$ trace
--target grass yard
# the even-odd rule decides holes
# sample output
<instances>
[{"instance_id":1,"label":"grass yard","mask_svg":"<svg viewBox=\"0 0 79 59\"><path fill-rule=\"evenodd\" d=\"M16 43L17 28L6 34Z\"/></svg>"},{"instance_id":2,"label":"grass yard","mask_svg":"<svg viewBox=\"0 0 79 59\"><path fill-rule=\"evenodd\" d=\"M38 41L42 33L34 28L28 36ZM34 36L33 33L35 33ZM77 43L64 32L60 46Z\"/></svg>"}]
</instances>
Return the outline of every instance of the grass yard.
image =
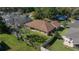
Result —
<instances>
[{"instance_id":1,"label":"grass yard","mask_svg":"<svg viewBox=\"0 0 79 59\"><path fill-rule=\"evenodd\" d=\"M18 40L17 39L14 35L2 34L0 34L0 40L5 42L11 49L8 50L15 51L34 51L37 50L32 47L28 46L25 42Z\"/></svg>"},{"instance_id":2,"label":"grass yard","mask_svg":"<svg viewBox=\"0 0 79 59\"><path fill-rule=\"evenodd\" d=\"M74 49L72 48L66 48L63 44L63 40L56 40L54 44L48 48L50 51L74 51Z\"/></svg>"},{"instance_id":3,"label":"grass yard","mask_svg":"<svg viewBox=\"0 0 79 59\"><path fill-rule=\"evenodd\" d=\"M59 31L59 34L62 35L66 35L64 34L68 33L68 28L64 29L63 31Z\"/></svg>"}]
</instances>

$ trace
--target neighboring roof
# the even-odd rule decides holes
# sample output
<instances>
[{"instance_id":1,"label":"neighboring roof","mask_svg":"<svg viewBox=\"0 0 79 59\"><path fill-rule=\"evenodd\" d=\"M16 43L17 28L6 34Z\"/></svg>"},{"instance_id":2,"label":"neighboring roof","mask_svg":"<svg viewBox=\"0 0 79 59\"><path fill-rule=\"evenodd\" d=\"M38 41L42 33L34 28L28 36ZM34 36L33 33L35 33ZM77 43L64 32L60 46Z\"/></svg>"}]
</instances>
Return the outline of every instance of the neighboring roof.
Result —
<instances>
[{"instance_id":1,"label":"neighboring roof","mask_svg":"<svg viewBox=\"0 0 79 59\"><path fill-rule=\"evenodd\" d=\"M1 16L5 19L7 25L8 24L13 25L14 24L14 20L16 24L20 24L21 25L25 23L30 21L30 18L25 15L18 15L11 14L7 15L5 15Z\"/></svg>"},{"instance_id":2,"label":"neighboring roof","mask_svg":"<svg viewBox=\"0 0 79 59\"><path fill-rule=\"evenodd\" d=\"M52 26L52 24L46 21L42 20L35 20L31 22L25 24L26 26L40 30L44 32L48 33L56 27Z\"/></svg>"},{"instance_id":3,"label":"neighboring roof","mask_svg":"<svg viewBox=\"0 0 79 59\"><path fill-rule=\"evenodd\" d=\"M30 21L30 18L28 17L25 16L27 15L22 15L18 16L15 16L14 18L18 24L23 24Z\"/></svg>"},{"instance_id":4,"label":"neighboring roof","mask_svg":"<svg viewBox=\"0 0 79 59\"><path fill-rule=\"evenodd\" d=\"M74 28L73 27L69 28L69 29L65 36L69 38L72 38L74 44L79 44L79 29L78 28Z\"/></svg>"},{"instance_id":5,"label":"neighboring roof","mask_svg":"<svg viewBox=\"0 0 79 59\"><path fill-rule=\"evenodd\" d=\"M58 21L51 21L51 24L57 28L61 25L60 24Z\"/></svg>"},{"instance_id":6,"label":"neighboring roof","mask_svg":"<svg viewBox=\"0 0 79 59\"><path fill-rule=\"evenodd\" d=\"M59 20L66 20L68 17L64 15L56 15L55 18Z\"/></svg>"}]
</instances>

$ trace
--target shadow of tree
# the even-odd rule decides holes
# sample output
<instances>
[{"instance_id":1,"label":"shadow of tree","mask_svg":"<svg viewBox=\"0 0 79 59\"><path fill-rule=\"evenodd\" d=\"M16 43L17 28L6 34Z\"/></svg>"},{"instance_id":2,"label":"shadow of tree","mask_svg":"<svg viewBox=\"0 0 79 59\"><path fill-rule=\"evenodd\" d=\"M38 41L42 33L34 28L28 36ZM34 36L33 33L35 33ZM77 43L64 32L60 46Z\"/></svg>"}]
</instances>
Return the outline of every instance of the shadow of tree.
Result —
<instances>
[{"instance_id":1,"label":"shadow of tree","mask_svg":"<svg viewBox=\"0 0 79 59\"><path fill-rule=\"evenodd\" d=\"M57 39L57 37L53 37L55 38L52 38L50 42L46 45L43 47L47 48L51 46L53 44L54 44Z\"/></svg>"},{"instance_id":2,"label":"shadow of tree","mask_svg":"<svg viewBox=\"0 0 79 59\"><path fill-rule=\"evenodd\" d=\"M2 41L0 43L0 51L5 51L11 48L7 45L7 44Z\"/></svg>"},{"instance_id":3,"label":"shadow of tree","mask_svg":"<svg viewBox=\"0 0 79 59\"><path fill-rule=\"evenodd\" d=\"M62 39L60 34L57 32L56 31L53 37L52 35L52 38L46 42L43 46L43 47L48 48L52 45L54 44L57 39Z\"/></svg>"}]
</instances>

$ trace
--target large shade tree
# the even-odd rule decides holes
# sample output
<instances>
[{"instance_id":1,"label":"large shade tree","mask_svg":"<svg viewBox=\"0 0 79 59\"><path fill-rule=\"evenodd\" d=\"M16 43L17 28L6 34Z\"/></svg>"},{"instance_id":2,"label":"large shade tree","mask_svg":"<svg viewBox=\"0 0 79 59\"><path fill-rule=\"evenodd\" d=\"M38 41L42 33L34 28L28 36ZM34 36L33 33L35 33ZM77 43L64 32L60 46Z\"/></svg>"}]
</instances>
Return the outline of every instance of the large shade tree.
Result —
<instances>
[{"instance_id":1,"label":"large shade tree","mask_svg":"<svg viewBox=\"0 0 79 59\"><path fill-rule=\"evenodd\" d=\"M37 19L49 18L53 18L53 16L57 14L57 11L55 7L54 8L48 7L50 8L46 7L42 7L38 8L34 8L35 10L35 14L33 16Z\"/></svg>"},{"instance_id":2,"label":"large shade tree","mask_svg":"<svg viewBox=\"0 0 79 59\"><path fill-rule=\"evenodd\" d=\"M72 14L73 8L63 7L64 8L58 7L42 7L38 8L34 8L35 13L34 14L33 16L37 19L50 18L52 18L57 15L66 15L70 17Z\"/></svg>"},{"instance_id":3,"label":"large shade tree","mask_svg":"<svg viewBox=\"0 0 79 59\"><path fill-rule=\"evenodd\" d=\"M0 33L10 33L9 29L3 21L3 19L0 15Z\"/></svg>"}]
</instances>

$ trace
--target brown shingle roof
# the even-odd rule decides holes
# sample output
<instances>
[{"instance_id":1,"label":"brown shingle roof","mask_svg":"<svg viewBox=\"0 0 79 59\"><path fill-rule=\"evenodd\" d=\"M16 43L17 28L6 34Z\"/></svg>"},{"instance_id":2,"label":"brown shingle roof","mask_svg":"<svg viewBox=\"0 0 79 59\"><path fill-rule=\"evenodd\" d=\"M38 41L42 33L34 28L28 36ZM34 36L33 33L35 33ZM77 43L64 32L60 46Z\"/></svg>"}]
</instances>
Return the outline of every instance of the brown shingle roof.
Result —
<instances>
[{"instance_id":1,"label":"brown shingle roof","mask_svg":"<svg viewBox=\"0 0 79 59\"><path fill-rule=\"evenodd\" d=\"M25 24L26 26L40 30L44 32L48 33L55 28L55 27L51 25L52 24L48 22L43 20L35 20L31 22Z\"/></svg>"},{"instance_id":2,"label":"brown shingle roof","mask_svg":"<svg viewBox=\"0 0 79 59\"><path fill-rule=\"evenodd\" d=\"M54 27L58 28L60 25L61 24L57 21L51 21L51 23Z\"/></svg>"}]
</instances>

